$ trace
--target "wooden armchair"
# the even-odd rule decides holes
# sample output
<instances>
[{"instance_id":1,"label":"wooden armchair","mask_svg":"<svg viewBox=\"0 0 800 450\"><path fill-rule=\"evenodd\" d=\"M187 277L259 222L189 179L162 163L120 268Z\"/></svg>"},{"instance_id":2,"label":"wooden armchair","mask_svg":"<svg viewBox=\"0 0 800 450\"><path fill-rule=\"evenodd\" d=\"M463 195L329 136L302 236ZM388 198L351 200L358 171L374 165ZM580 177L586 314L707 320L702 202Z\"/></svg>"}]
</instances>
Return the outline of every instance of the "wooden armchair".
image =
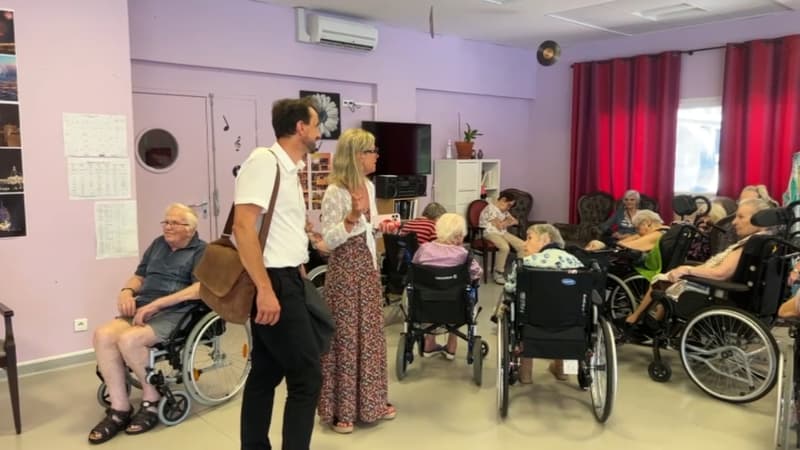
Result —
<instances>
[{"instance_id":1,"label":"wooden armchair","mask_svg":"<svg viewBox=\"0 0 800 450\"><path fill-rule=\"evenodd\" d=\"M610 216L613 211L614 205L614 199L610 194L603 192L593 192L582 196L578 199L577 206L579 220L579 224L571 224L557 223L553 225L561 232L563 238L567 243L583 247L589 240L600 238L600 232L598 226Z\"/></svg>"},{"instance_id":2,"label":"wooden armchair","mask_svg":"<svg viewBox=\"0 0 800 450\"><path fill-rule=\"evenodd\" d=\"M17 364L15 344L13 333L12 320L14 312L0 302L0 312L3 315L5 324L5 338L0 340L0 369L4 369L7 373L11 401L16 433L21 434L21 424L19 398Z\"/></svg>"},{"instance_id":3,"label":"wooden armchair","mask_svg":"<svg viewBox=\"0 0 800 450\"><path fill-rule=\"evenodd\" d=\"M519 224L509 227L507 231L508 231L524 240L526 239L527 229L534 222L529 219L529 216L532 210L534 202L533 196L528 192L514 188L504 189L504 191L512 194L515 199L515 204L509 211L512 216L518 220Z\"/></svg>"}]
</instances>

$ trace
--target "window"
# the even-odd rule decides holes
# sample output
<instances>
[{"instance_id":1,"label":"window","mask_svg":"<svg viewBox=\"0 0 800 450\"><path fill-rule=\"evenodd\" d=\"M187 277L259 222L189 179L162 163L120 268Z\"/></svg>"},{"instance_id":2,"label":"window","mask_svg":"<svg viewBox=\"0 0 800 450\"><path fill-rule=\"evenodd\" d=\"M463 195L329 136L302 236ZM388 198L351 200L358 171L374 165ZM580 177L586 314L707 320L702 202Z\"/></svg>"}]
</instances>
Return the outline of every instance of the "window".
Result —
<instances>
[{"instance_id":1,"label":"window","mask_svg":"<svg viewBox=\"0 0 800 450\"><path fill-rule=\"evenodd\" d=\"M675 193L688 193L713 195L717 193L721 112L721 99L693 99L682 101L678 113L675 168L674 187Z\"/></svg>"}]
</instances>

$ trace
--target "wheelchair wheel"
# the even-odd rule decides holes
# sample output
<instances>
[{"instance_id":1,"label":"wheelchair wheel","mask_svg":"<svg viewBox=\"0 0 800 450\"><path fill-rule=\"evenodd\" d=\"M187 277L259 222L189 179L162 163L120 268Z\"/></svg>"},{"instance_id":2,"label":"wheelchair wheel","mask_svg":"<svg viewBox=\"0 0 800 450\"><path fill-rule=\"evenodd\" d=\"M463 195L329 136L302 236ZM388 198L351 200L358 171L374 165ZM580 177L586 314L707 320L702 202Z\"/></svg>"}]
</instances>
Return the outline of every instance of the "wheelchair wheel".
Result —
<instances>
[{"instance_id":1,"label":"wheelchair wheel","mask_svg":"<svg viewBox=\"0 0 800 450\"><path fill-rule=\"evenodd\" d=\"M317 288L319 291L321 296L323 296L323 293L325 281L325 277L327 270L327 265L322 265L316 267L309 272L308 271L307 277Z\"/></svg>"},{"instance_id":2,"label":"wheelchair wheel","mask_svg":"<svg viewBox=\"0 0 800 450\"><path fill-rule=\"evenodd\" d=\"M636 274L624 278L623 282L627 286L633 300L632 306L635 308L641 301L641 300L650 288L650 282L643 276Z\"/></svg>"},{"instance_id":3,"label":"wheelchair wheel","mask_svg":"<svg viewBox=\"0 0 800 450\"><path fill-rule=\"evenodd\" d=\"M406 333L401 333L397 348L396 359L396 375L398 380L401 381L405 378L407 371L408 360L407 353L412 351L408 348L410 340L407 337Z\"/></svg>"},{"instance_id":4,"label":"wheelchair wheel","mask_svg":"<svg viewBox=\"0 0 800 450\"><path fill-rule=\"evenodd\" d=\"M614 405L617 387L617 361L613 330L609 322L600 316L598 322L589 365L591 382L590 389L594 416L598 422L605 423L610 416Z\"/></svg>"},{"instance_id":5,"label":"wheelchair wheel","mask_svg":"<svg viewBox=\"0 0 800 450\"><path fill-rule=\"evenodd\" d=\"M648 373L650 377L653 381L664 383L670 380L672 373L671 367L662 361L652 361L648 366Z\"/></svg>"},{"instance_id":6,"label":"wheelchair wheel","mask_svg":"<svg viewBox=\"0 0 800 450\"><path fill-rule=\"evenodd\" d=\"M497 400L498 411L501 418L506 418L508 411L509 398L508 394L510 377L510 361L511 357L509 345L509 320L507 314L503 313L498 319L497 342L497 357L498 373L496 382Z\"/></svg>"},{"instance_id":7,"label":"wheelchair wheel","mask_svg":"<svg viewBox=\"0 0 800 450\"><path fill-rule=\"evenodd\" d=\"M96 394L97 401L101 407L106 408L110 407L111 403L107 385L103 381L98 387ZM131 383L126 380L126 392L129 396L131 392Z\"/></svg>"},{"instance_id":8,"label":"wheelchair wheel","mask_svg":"<svg viewBox=\"0 0 800 450\"><path fill-rule=\"evenodd\" d=\"M240 325L226 322L214 312L209 312L193 327L187 338L183 353L183 380L187 390L194 400L201 404L210 406L225 402L237 394L243 387L250 369L250 351L252 347L252 338L249 324Z\"/></svg>"},{"instance_id":9,"label":"wheelchair wheel","mask_svg":"<svg viewBox=\"0 0 800 450\"><path fill-rule=\"evenodd\" d=\"M172 393L172 400L167 396L163 396L160 401L158 407L158 416L160 421L165 425L170 426L175 425L183 421L189 414L191 406L191 397L184 391L175 389Z\"/></svg>"},{"instance_id":10,"label":"wheelchair wheel","mask_svg":"<svg viewBox=\"0 0 800 450\"><path fill-rule=\"evenodd\" d=\"M483 362L483 345L485 342L481 340L481 336L474 336L472 348L473 380L477 386L482 386Z\"/></svg>"},{"instance_id":11,"label":"wheelchair wheel","mask_svg":"<svg viewBox=\"0 0 800 450\"><path fill-rule=\"evenodd\" d=\"M604 307L607 318L615 324L623 320L636 309L640 297L636 297L629 286L620 277L610 273L607 276L607 293L606 302Z\"/></svg>"},{"instance_id":12,"label":"wheelchair wheel","mask_svg":"<svg viewBox=\"0 0 800 450\"><path fill-rule=\"evenodd\" d=\"M680 348L681 360L687 373L695 384L708 394L721 400L736 403L750 402L759 399L768 393L776 383L778 375L778 348L774 338L767 328L756 318L750 314L737 308L725 307L706 308L691 318L684 329L680 339Z\"/></svg>"}]
</instances>

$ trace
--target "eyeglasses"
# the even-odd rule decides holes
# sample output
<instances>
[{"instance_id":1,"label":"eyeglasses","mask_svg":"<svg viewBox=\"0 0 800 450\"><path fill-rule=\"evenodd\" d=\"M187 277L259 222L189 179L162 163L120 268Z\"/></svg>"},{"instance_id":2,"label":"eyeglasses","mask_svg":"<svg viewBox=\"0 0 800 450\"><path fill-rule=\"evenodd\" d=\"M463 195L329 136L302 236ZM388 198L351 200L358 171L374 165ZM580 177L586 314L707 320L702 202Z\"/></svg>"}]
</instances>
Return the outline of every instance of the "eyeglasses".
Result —
<instances>
[{"instance_id":1,"label":"eyeglasses","mask_svg":"<svg viewBox=\"0 0 800 450\"><path fill-rule=\"evenodd\" d=\"M379 153L379 149L378 147L374 147L376 148L365 150L363 150L362 153L367 154L374 154L378 155Z\"/></svg>"},{"instance_id":2,"label":"eyeglasses","mask_svg":"<svg viewBox=\"0 0 800 450\"><path fill-rule=\"evenodd\" d=\"M187 223L183 223L175 221L161 221L160 224L163 228L171 227L184 226L189 226L189 224Z\"/></svg>"}]
</instances>

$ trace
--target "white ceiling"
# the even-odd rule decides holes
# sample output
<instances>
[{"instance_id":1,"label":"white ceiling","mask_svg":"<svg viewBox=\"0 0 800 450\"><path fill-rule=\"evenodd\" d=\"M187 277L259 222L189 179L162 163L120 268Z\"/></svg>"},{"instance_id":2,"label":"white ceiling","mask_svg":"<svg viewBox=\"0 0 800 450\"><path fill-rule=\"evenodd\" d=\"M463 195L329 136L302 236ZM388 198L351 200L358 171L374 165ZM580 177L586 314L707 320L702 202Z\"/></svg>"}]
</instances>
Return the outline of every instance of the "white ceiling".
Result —
<instances>
[{"instance_id":1,"label":"white ceiling","mask_svg":"<svg viewBox=\"0 0 800 450\"><path fill-rule=\"evenodd\" d=\"M800 0L253 0L260 2L334 13L376 23L429 32L429 9L433 4L435 33L523 48L536 48L542 40L551 39L565 45L722 21L743 19L766 14L781 14L800 8ZM674 8L687 8L684 12L664 14Z\"/></svg>"}]
</instances>

